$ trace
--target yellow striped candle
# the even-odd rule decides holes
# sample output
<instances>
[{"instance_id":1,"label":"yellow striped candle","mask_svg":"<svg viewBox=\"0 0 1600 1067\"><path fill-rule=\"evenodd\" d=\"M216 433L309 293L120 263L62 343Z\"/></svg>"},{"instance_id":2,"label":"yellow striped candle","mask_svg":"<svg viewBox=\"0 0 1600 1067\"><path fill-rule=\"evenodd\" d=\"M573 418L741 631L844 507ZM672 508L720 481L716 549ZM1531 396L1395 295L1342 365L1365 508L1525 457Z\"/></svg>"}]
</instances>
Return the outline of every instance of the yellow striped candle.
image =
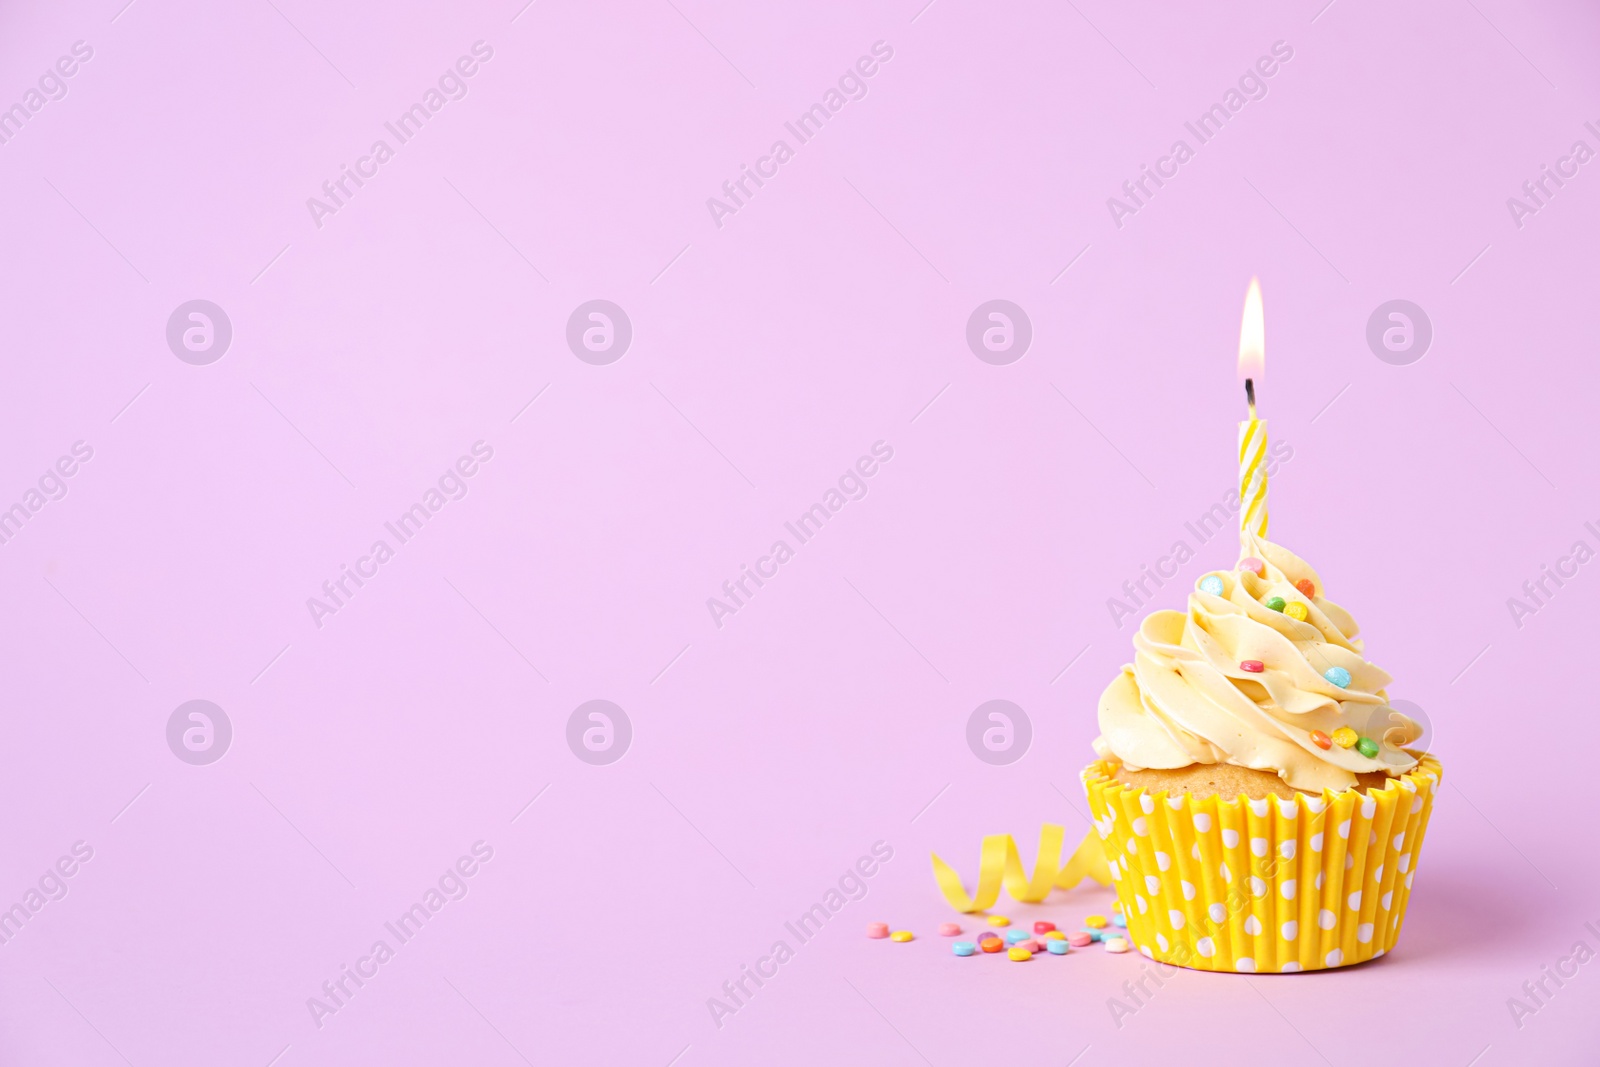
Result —
<instances>
[{"instance_id":1,"label":"yellow striped candle","mask_svg":"<svg viewBox=\"0 0 1600 1067\"><path fill-rule=\"evenodd\" d=\"M1265 539L1268 526L1266 453L1267 434L1265 421L1252 418L1239 424L1239 442L1240 516L1241 530Z\"/></svg>"},{"instance_id":2,"label":"yellow striped candle","mask_svg":"<svg viewBox=\"0 0 1600 1067\"><path fill-rule=\"evenodd\" d=\"M1238 361L1239 376L1244 379L1250 418L1239 424L1239 486L1241 531L1266 538L1268 525L1266 456L1267 452L1266 422L1257 418L1254 385L1264 375L1264 311L1258 279L1252 278L1246 299L1241 328Z\"/></svg>"}]
</instances>

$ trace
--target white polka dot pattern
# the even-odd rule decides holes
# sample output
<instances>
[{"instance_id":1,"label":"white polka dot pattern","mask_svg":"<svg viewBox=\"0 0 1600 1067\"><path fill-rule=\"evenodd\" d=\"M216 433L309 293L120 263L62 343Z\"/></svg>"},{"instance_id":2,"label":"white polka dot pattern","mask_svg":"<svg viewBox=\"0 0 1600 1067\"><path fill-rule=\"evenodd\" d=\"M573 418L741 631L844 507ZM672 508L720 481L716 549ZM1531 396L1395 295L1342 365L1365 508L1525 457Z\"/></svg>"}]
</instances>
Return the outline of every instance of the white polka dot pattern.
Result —
<instances>
[{"instance_id":1,"label":"white polka dot pattern","mask_svg":"<svg viewBox=\"0 0 1600 1067\"><path fill-rule=\"evenodd\" d=\"M1428 773L1413 773L1363 795L1354 791L1251 800L1155 795L1111 781L1095 764L1084 774L1095 828L1106 831L1104 844L1128 922L1128 940L1154 960L1205 970L1294 973L1359 963L1393 948L1408 899L1413 868L1437 790ZM1422 766L1436 772L1438 764L1428 756Z\"/></svg>"}]
</instances>

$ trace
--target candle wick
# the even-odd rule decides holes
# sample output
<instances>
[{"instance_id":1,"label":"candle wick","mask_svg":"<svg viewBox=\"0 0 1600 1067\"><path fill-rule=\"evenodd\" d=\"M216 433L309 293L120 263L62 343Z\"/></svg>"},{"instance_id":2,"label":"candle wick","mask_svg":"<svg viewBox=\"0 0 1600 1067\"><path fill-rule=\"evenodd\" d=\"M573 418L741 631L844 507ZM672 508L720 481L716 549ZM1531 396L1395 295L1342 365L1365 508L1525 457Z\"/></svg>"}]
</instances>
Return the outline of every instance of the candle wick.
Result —
<instances>
[{"instance_id":1,"label":"candle wick","mask_svg":"<svg viewBox=\"0 0 1600 1067\"><path fill-rule=\"evenodd\" d=\"M1256 410L1255 390L1252 378L1246 378L1245 383L1245 388L1250 415L1251 419L1254 420L1256 416Z\"/></svg>"}]
</instances>

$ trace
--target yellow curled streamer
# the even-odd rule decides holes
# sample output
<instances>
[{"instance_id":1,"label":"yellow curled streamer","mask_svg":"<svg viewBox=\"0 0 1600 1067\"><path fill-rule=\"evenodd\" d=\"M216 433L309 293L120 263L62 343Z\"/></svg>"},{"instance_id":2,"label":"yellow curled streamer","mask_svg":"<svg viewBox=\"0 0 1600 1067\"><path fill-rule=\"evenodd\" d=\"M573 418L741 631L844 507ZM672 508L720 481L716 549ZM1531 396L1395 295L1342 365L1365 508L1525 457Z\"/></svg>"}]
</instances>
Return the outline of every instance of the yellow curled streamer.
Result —
<instances>
[{"instance_id":1,"label":"yellow curled streamer","mask_svg":"<svg viewBox=\"0 0 1600 1067\"><path fill-rule=\"evenodd\" d=\"M1011 897L1019 902L1034 903L1044 900L1052 888L1069 889L1087 877L1105 886L1112 881L1102 845L1093 832L1087 833L1065 865L1061 865L1065 828L1055 824L1042 824L1035 866L1031 877L1024 870L1014 838L1010 834L990 835L982 840L978 881L975 894L969 897L958 873L934 853L932 859L935 877L946 900L957 912L968 913L987 909L997 901L1002 883Z\"/></svg>"}]
</instances>

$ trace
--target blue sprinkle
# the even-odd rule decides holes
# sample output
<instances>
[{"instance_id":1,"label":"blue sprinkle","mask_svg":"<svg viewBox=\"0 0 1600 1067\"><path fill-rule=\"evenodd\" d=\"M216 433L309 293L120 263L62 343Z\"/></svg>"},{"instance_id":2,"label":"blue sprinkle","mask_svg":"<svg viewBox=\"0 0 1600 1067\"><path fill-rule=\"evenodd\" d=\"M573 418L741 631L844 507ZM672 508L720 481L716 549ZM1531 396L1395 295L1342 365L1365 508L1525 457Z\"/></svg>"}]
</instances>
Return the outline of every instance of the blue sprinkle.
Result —
<instances>
[{"instance_id":1,"label":"blue sprinkle","mask_svg":"<svg viewBox=\"0 0 1600 1067\"><path fill-rule=\"evenodd\" d=\"M976 950L976 946L973 943L962 941L953 942L952 949L955 955L964 957L973 955Z\"/></svg>"},{"instance_id":2,"label":"blue sprinkle","mask_svg":"<svg viewBox=\"0 0 1600 1067\"><path fill-rule=\"evenodd\" d=\"M1006 931L1003 936L1005 941L1008 945L1012 945L1027 939L1031 936L1027 931L1019 928L1013 928Z\"/></svg>"},{"instance_id":3,"label":"blue sprinkle","mask_svg":"<svg viewBox=\"0 0 1600 1067\"><path fill-rule=\"evenodd\" d=\"M1342 667L1335 666L1327 669L1324 673L1324 678L1333 685L1342 688L1347 688L1353 679L1349 671Z\"/></svg>"},{"instance_id":4,"label":"blue sprinkle","mask_svg":"<svg viewBox=\"0 0 1600 1067\"><path fill-rule=\"evenodd\" d=\"M1091 936L1092 942L1101 942L1103 939L1103 932L1099 929L1085 927L1084 932Z\"/></svg>"},{"instance_id":5,"label":"blue sprinkle","mask_svg":"<svg viewBox=\"0 0 1600 1067\"><path fill-rule=\"evenodd\" d=\"M1224 591L1224 583L1220 577L1213 575L1209 575L1201 579L1199 586L1202 591L1214 596L1221 596Z\"/></svg>"},{"instance_id":6,"label":"blue sprinkle","mask_svg":"<svg viewBox=\"0 0 1600 1067\"><path fill-rule=\"evenodd\" d=\"M1069 949L1069 945L1067 941L1063 939L1050 939L1046 941L1046 946L1049 953L1059 955L1068 953Z\"/></svg>"},{"instance_id":7,"label":"blue sprinkle","mask_svg":"<svg viewBox=\"0 0 1600 1067\"><path fill-rule=\"evenodd\" d=\"M1112 921L1114 925L1120 928L1126 928L1127 922L1125 916L1119 912L1112 917Z\"/></svg>"}]
</instances>

